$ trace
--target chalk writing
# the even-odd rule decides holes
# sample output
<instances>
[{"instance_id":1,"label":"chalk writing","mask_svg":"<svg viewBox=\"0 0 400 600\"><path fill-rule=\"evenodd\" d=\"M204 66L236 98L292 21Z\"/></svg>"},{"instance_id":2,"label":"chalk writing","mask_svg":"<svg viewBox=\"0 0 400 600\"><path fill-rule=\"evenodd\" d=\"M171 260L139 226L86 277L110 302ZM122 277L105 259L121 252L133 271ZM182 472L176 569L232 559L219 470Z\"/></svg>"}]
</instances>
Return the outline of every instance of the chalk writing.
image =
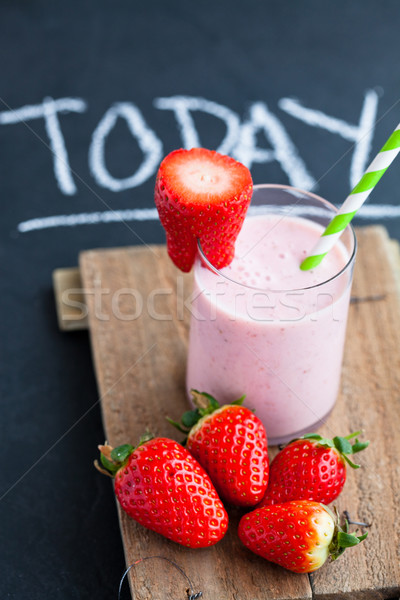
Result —
<instances>
[{"instance_id":1,"label":"chalk writing","mask_svg":"<svg viewBox=\"0 0 400 600\"><path fill-rule=\"evenodd\" d=\"M274 160L278 161L282 169L288 177L289 181L293 186L308 190L315 188L316 181L309 173L295 146L278 118L270 111L265 103L259 102L251 105L249 118L245 122L241 128L239 142L234 151L234 156L251 169L254 162L269 162ZM260 130L264 132L273 149L272 151L266 151L257 147L257 134Z\"/></svg>"},{"instance_id":2,"label":"chalk writing","mask_svg":"<svg viewBox=\"0 0 400 600\"><path fill-rule=\"evenodd\" d=\"M239 137L240 129L240 118L234 111L220 104L201 98L182 96L176 96L168 98L158 98L154 100L154 106L161 110L174 110L181 135L183 147L187 149L195 147L201 147L202 144L190 112L199 111L207 113L221 120L225 123L227 130L224 138L216 149L219 153L228 154L232 153Z\"/></svg>"},{"instance_id":3,"label":"chalk writing","mask_svg":"<svg viewBox=\"0 0 400 600\"><path fill-rule=\"evenodd\" d=\"M68 195L74 195L77 191L76 186L72 177L67 150L58 117L58 113L73 112L82 113L87 109L87 105L85 101L81 99L69 98L63 98L55 100L49 97L44 99L42 103L38 105L27 105L17 109L0 112L0 125L19 123L24 123L32 131L27 124L30 120L43 118L49 142L48 146L51 151L55 178L62 193Z\"/></svg>"},{"instance_id":4,"label":"chalk writing","mask_svg":"<svg viewBox=\"0 0 400 600\"><path fill-rule=\"evenodd\" d=\"M223 121L226 127L226 133L216 150L232 155L251 168L254 164L277 161L291 184L306 190L316 189L316 182L283 124L264 102L252 103L242 122L237 114L227 107L204 98L185 96L157 97L153 103L157 110L173 110L182 140L182 147L189 148L201 145L201 139L191 114L195 111L205 112ZM114 192L118 192L139 186L153 176L162 157L163 149L162 142L146 122L139 108L130 102L121 102L113 105L108 109L94 130L89 147L88 158L90 171L97 184ZM368 89L365 96L358 125L353 125L341 119L327 115L321 111L302 106L298 100L283 97L278 103L278 107L288 114L313 127L319 127L354 143L350 172L350 185L354 184L362 176L371 147L378 101L378 93ZM43 118L53 158L54 176L62 193L68 195L76 194L77 190L70 167L66 145L60 126L58 114L68 112L84 112L88 105L83 99L73 98L45 98L41 104L25 106L17 109L0 112L0 125L26 123L32 119ZM118 179L109 172L105 160L105 144L119 117L124 119L130 132L135 138L143 155L143 161L129 177ZM261 131L272 148L261 148L257 146L257 136Z\"/></svg>"},{"instance_id":5,"label":"chalk writing","mask_svg":"<svg viewBox=\"0 0 400 600\"><path fill-rule=\"evenodd\" d=\"M256 164L277 162L291 185L307 190L315 190L319 185L282 122L264 101L252 102L242 120L237 113L222 104L201 97L177 96L155 98L152 105L159 111L173 111L184 149L203 145L192 114L198 111L208 114L222 121L226 130L216 150L233 156L251 168ZM96 127L89 142L88 159L90 173L98 185L113 192L118 192L142 185L154 175L163 156L163 143L145 120L139 108L133 102L118 102L109 107ZM64 98L54 99L47 96L40 104L28 105L0 112L0 125L23 123L51 151L54 177L61 192L66 195L74 195L78 192L74 177L85 183L71 168L66 143L60 124L60 115L67 113L84 113L88 108L87 102L80 98ZM299 99L284 97L277 102L278 109L309 126L322 129L353 143L347 151L352 153L350 166L349 181L351 188L355 185L365 170L372 145L378 106L378 91L368 89L364 96L358 123L354 124L316 109L304 106ZM158 215L155 209L135 208L43 217L21 222L17 229L23 233L42 229L114 222L156 220ZM143 157L140 165L132 165L132 174L124 178L116 178L106 166L105 150L108 139L119 118L123 119L132 137L136 140ZM358 217L367 219L400 217L400 207L385 205L369 205L362 208ZM29 122L35 119L43 119L48 141L44 140L30 127ZM266 147L259 146L260 134L266 139ZM333 167L327 164L327 171Z\"/></svg>"},{"instance_id":6,"label":"chalk writing","mask_svg":"<svg viewBox=\"0 0 400 600\"><path fill-rule=\"evenodd\" d=\"M350 169L350 185L352 189L361 178L365 170L372 143L373 136L378 103L378 93L374 90L368 90L365 95L358 126L351 125L340 119L329 116L318 110L303 107L297 99L282 98L278 103L279 108L296 118L313 127L318 127L339 135L345 139L355 143Z\"/></svg>"},{"instance_id":7,"label":"chalk writing","mask_svg":"<svg viewBox=\"0 0 400 600\"><path fill-rule=\"evenodd\" d=\"M125 102L113 105L105 114L94 131L89 151L89 167L94 178L99 185L112 191L117 192L141 185L154 174L162 158L162 143L153 131L147 125L140 111L134 104ZM132 176L122 179L117 179L110 174L106 166L104 152L106 139L116 123L118 117L124 118L131 133L137 140L144 157L142 164Z\"/></svg>"}]
</instances>

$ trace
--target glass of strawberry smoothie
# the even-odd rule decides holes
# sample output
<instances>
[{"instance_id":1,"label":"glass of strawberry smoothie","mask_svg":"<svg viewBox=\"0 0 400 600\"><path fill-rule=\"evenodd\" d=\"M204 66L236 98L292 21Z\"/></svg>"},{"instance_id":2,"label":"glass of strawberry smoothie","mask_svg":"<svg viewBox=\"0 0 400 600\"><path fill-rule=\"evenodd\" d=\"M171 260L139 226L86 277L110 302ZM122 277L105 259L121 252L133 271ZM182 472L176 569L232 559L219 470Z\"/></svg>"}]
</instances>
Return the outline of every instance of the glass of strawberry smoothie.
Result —
<instances>
[{"instance_id":1,"label":"glass of strawberry smoothie","mask_svg":"<svg viewBox=\"0 0 400 600\"><path fill-rule=\"evenodd\" d=\"M212 394L222 403L228 403L246 394L245 402L264 423L270 444L278 444L315 429L324 422L333 407L338 394L346 326L356 248L356 240L353 229L349 225L340 240L318 267L310 271L300 271L300 263L310 252L321 234L337 211L332 205L312 193L281 185L259 185L254 187L251 204L236 244L234 259L230 266L217 270L207 260L200 247L194 270L194 286L187 370L187 391L192 388Z\"/></svg>"}]
</instances>

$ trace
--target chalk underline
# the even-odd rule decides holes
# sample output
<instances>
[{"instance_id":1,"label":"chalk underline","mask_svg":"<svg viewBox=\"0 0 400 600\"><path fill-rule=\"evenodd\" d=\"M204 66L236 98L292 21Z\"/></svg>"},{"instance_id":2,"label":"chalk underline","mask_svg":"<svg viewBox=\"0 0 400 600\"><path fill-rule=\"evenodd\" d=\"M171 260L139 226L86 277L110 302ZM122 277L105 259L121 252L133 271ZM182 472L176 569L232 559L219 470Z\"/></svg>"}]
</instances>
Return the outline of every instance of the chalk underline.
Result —
<instances>
[{"instance_id":1,"label":"chalk underline","mask_svg":"<svg viewBox=\"0 0 400 600\"><path fill-rule=\"evenodd\" d=\"M136 221L141 222L158 220L157 208L136 208L134 209L110 210L95 212L88 212L65 215L57 215L30 219L19 223L17 228L20 233L27 233L33 231L62 227L73 227L85 225L90 225L127 222L132 221ZM379 220L396 218L400 218L400 206L380 204L373 205L365 205L357 212L357 217L367 220ZM312 207L308 207L307 209L291 210L289 214L317 214L321 211ZM258 212L250 209L250 212ZM260 206L255 208L260 210Z\"/></svg>"}]
</instances>

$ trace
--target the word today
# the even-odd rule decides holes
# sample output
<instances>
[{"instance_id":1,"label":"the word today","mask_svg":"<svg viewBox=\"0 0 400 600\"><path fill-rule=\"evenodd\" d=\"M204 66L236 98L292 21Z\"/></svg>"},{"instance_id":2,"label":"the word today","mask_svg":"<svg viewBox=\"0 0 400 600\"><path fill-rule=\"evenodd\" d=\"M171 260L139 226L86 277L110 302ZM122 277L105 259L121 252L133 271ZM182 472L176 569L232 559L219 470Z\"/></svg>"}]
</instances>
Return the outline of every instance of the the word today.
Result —
<instances>
[{"instance_id":1,"label":"the word today","mask_svg":"<svg viewBox=\"0 0 400 600\"><path fill-rule=\"evenodd\" d=\"M199 110L222 120L226 130L224 136L216 150L234 157L250 168L255 164L277 161L291 185L307 190L316 189L316 182L285 127L275 112L271 111L265 102L253 102L243 118L226 106L203 98L187 96L158 97L152 102L157 110L173 111L182 141L182 147L189 148L202 145L192 114ZM115 193L139 186L154 175L163 156L163 145L156 133L145 120L139 108L133 102L117 102L107 110L94 130L89 144L88 159L91 174L98 185ZM77 194L76 177L70 166L67 144L62 131L62 115L68 113L83 113L88 110L88 103L80 98L45 98L41 104L25 106L0 112L0 125L27 124L33 120L42 119L47 137L46 144L50 148L54 176L60 191L67 196ZM359 122L352 124L312 108L305 107L297 99L283 98L277 102L278 111L282 111L310 126L320 128L354 143L351 160L349 181L351 188L357 183L366 168L372 142L378 102L378 93L374 90L367 90L362 101ZM105 150L108 138L118 119L123 119L130 133L136 140L142 154L141 162L132 166L132 174L124 178L118 178L112 175L106 165ZM265 136L268 148L261 148L257 144L260 134Z\"/></svg>"}]
</instances>

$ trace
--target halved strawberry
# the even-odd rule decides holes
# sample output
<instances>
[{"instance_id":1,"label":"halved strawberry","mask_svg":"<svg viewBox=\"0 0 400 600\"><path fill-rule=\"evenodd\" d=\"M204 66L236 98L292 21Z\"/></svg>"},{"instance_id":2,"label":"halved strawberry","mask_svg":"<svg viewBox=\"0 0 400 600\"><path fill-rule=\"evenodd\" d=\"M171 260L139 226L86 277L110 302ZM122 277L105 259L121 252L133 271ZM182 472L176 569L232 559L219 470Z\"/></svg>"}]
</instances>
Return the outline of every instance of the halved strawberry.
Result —
<instances>
[{"instance_id":1,"label":"halved strawberry","mask_svg":"<svg viewBox=\"0 0 400 600\"><path fill-rule=\"evenodd\" d=\"M202 148L194 148L190 150L179 149L172 152L162 160L157 176L155 187L155 201L161 222L166 232L168 254L179 269L185 272L191 271L197 251L197 240L199 238L203 252L212 265L219 269L230 264L234 255L234 245L242 225L252 194L252 179L248 168L230 157Z\"/></svg>"}]
</instances>

